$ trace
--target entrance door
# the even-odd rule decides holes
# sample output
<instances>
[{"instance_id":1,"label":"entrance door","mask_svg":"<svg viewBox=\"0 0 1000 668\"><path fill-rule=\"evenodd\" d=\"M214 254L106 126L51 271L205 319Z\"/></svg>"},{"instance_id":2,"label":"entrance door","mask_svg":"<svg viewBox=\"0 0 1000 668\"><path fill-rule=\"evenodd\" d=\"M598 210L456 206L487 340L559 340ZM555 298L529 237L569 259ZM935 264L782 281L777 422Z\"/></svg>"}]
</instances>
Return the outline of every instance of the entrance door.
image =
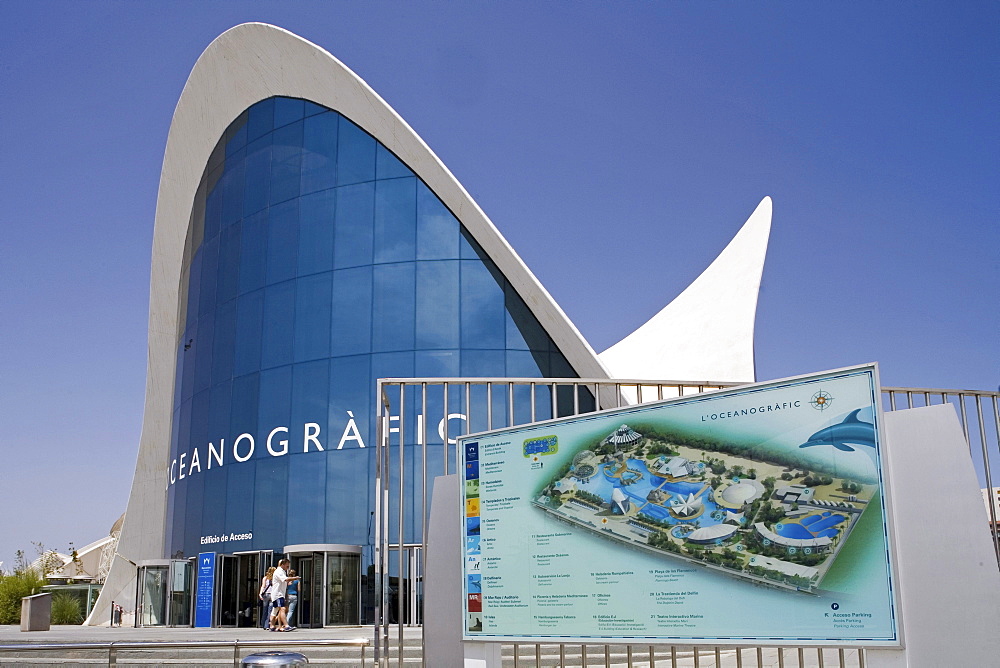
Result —
<instances>
[{"instance_id":1,"label":"entrance door","mask_svg":"<svg viewBox=\"0 0 1000 668\"><path fill-rule=\"evenodd\" d=\"M360 573L360 555L348 553L327 553L326 557L327 567L328 606L326 624L331 625L356 625L360 623L359 611L360 607L359 591Z\"/></svg>"},{"instance_id":2,"label":"entrance door","mask_svg":"<svg viewBox=\"0 0 1000 668\"><path fill-rule=\"evenodd\" d=\"M257 624L259 613L259 601L258 596L262 575L260 553L237 554L238 564L238 593L237 627L253 627Z\"/></svg>"},{"instance_id":3,"label":"entrance door","mask_svg":"<svg viewBox=\"0 0 1000 668\"><path fill-rule=\"evenodd\" d=\"M316 628L322 626L321 614L313 614L322 610L314 605L314 577L317 572L314 557L300 557L294 560L294 567L298 575L302 578L298 587L298 601L295 613L296 619L288 621L295 626L302 628Z\"/></svg>"},{"instance_id":4,"label":"entrance door","mask_svg":"<svg viewBox=\"0 0 1000 668\"><path fill-rule=\"evenodd\" d=\"M192 622L191 616L193 599L192 595L194 574L194 566L192 562L187 560L173 560L170 565L170 594L168 624L172 626L190 626Z\"/></svg>"},{"instance_id":5,"label":"entrance door","mask_svg":"<svg viewBox=\"0 0 1000 668\"><path fill-rule=\"evenodd\" d=\"M167 589L168 566L147 566L140 569L140 582L138 602L137 626L161 626L167 624L167 606L168 602Z\"/></svg>"},{"instance_id":6,"label":"entrance door","mask_svg":"<svg viewBox=\"0 0 1000 668\"><path fill-rule=\"evenodd\" d=\"M239 557L231 555L217 555L218 588L216 599L218 603L216 614L216 625L220 627L236 627L238 622L239 604Z\"/></svg>"}]
</instances>

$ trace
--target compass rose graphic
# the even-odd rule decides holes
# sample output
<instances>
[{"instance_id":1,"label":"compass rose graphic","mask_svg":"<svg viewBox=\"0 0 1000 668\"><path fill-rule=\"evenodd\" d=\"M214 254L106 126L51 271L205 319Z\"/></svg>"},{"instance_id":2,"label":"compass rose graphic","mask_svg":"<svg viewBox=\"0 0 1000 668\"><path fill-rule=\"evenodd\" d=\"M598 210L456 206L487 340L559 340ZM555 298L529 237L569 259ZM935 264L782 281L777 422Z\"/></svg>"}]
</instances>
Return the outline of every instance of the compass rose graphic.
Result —
<instances>
[{"instance_id":1,"label":"compass rose graphic","mask_svg":"<svg viewBox=\"0 0 1000 668\"><path fill-rule=\"evenodd\" d=\"M809 402L815 409L822 411L830 407L833 401L833 397L828 393L822 390L820 390L813 395Z\"/></svg>"}]
</instances>

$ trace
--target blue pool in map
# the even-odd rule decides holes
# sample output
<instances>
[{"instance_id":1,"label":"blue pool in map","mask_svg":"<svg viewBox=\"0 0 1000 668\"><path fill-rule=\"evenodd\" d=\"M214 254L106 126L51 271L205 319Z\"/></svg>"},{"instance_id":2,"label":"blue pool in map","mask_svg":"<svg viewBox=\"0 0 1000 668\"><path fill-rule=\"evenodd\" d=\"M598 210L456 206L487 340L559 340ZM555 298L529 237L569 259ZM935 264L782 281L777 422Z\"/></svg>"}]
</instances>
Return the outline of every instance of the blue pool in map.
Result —
<instances>
[{"instance_id":1,"label":"blue pool in map","mask_svg":"<svg viewBox=\"0 0 1000 668\"><path fill-rule=\"evenodd\" d=\"M664 478L651 473L644 462L630 457L627 461L627 471L622 472L620 478L611 476L619 467L618 463L600 464L598 473L585 482L577 482L578 488L600 496L606 500L610 500L614 488L620 488L643 513L655 519L666 522L692 524L700 527L720 524L724 519L725 510L718 507L711 499L711 489L705 489L705 484L701 482L667 482ZM665 507L647 502L647 495L654 489L659 489L670 496L664 503L668 505L673 498L701 492L700 497L704 504L705 510L700 516L691 520L677 520ZM634 481L623 485L623 480Z\"/></svg>"},{"instance_id":2,"label":"blue pool in map","mask_svg":"<svg viewBox=\"0 0 1000 668\"><path fill-rule=\"evenodd\" d=\"M836 526L846 520L846 516L826 511L821 514L811 515L796 521L787 521L779 523L775 526L776 533L784 538L809 539L820 537L835 537L839 531Z\"/></svg>"}]
</instances>

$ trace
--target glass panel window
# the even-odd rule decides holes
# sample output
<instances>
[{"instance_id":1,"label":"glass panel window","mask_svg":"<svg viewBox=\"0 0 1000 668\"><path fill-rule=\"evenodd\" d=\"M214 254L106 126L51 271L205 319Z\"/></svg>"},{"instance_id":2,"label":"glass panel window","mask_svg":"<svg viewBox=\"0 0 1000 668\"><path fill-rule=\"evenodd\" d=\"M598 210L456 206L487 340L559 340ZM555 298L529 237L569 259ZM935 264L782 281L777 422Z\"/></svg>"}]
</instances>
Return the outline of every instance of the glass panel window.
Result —
<instances>
[{"instance_id":1,"label":"glass panel window","mask_svg":"<svg viewBox=\"0 0 1000 668\"><path fill-rule=\"evenodd\" d=\"M338 188L336 200L336 224L334 234L334 268L343 268L371 264L373 256L374 182Z\"/></svg>"},{"instance_id":2,"label":"glass panel window","mask_svg":"<svg viewBox=\"0 0 1000 668\"><path fill-rule=\"evenodd\" d=\"M273 204L286 201L299 195L301 172L300 168L302 152L303 122L296 122L274 131L272 136L270 186L270 203Z\"/></svg>"},{"instance_id":3,"label":"glass panel window","mask_svg":"<svg viewBox=\"0 0 1000 668\"><path fill-rule=\"evenodd\" d=\"M304 101L300 99L279 97L274 99L274 128L280 128L303 118L304 108Z\"/></svg>"},{"instance_id":4,"label":"glass panel window","mask_svg":"<svg viewBox=\"0 0 1000 668\"><path fill-rule=\"evenodd\" d=\"M342 117L339 124L338 155L338 185L346 185L375 180L376 144L374 138L353 123Z\"/></svg>"},{"instance_id":5,"label":"glass panel window","mask_svg":"<svg viewBox=\"0 0 1000 668\"><path fill-rule=\"evenodd\" d=\"M274 127L274 99L272 98L260 102L254 105L250 108L248 118L247 133L248 141L250 142L270 132Z\"/></svg>"},{"instance_id":6,"label":"glass panel window","mask_svg":"<svg viewBox=\"0 0 1000 668\"><path fill-rule=\"evenodd\" d=\"M293 326L295 314L295 282L287 281L266 288L264 305L261 368L267 368L293 363Z\"/></svg>"},{"instance_id":7,"label":"glass panel window","mask_svg":"<svg viewBox=\"0 0 1000 668\"><path fill-rule=\"evenodd\" d=\"M334 242L336 189L330 189L300 198L298 266L298 275L303 276L333 269L333 246Z\"/></svg>"},{"instance_id":8,"label":"glass panel window","mask_svg":"<svg viewBox=\"0 0 1000 668\"><path fill-rule=\"evenodd\" d=\"M224 226L232 224L243 218L245 181L245 164L243 151L238 151L232 158L227 158L225 171L216 190L222 190L222 222Z\"/></svg>"},{"instance_id":9,"label":"glass panel window","mask_svg":"<svg viewBox=\"0 0 1000 668\"><path fill-rule=\"evenodd\" d=\"M375 262L395 262L415 260L416 226L416 178L404 178L377 182L375 193Z\"/></svg>"},{"instance_id":10,"label":"glass panel window","mask_svg":"<svg viewBox=\"0 0 1000 668\"><path fill-rule=\"evenodd\" d=\"M296 274L296 270L298 250L298 199L273 206L269 209L267 241L267 284L272 284L293 278Z\"/></svg>"},{"instance_id":11,"label":"glass panel window","mask_svg":"<svg viewBox=\"0 0 1000 668\"><path fill-rule=\"evenodd\" d=\"M267 211L252 215L243 222L240 243L240 255L238 285L241 294L263 287L265 280L267 228Z\"/></svg>"},{"instance_id":12,"label":"glass panel window","mask_svg":"<svg viewBox=\"0 0 1000 668\"><path fill-rule=\"evenodd\" d=\"M331 337L331 355L338 356L371 352L372 322L372 269L370 266L334 271L332 300L333 304L330 333Z\"/></svg>"},{"instance_id":13,"label":"glass panel window","mask_svg":"<svg viewBox=\"0 0 1000 668\"><path fill-rule=\"evenodd\" d=\"M417 182L417 259L454 259L459 257L460 226L458 221L421 180Z\"/></svg>"},{"instance_id":14,"label":"glass panel window","mask_svg":"<svg viewBox=\"0 0 1000 668\"><path fill-rule=\"evenodd\" d=\"M217 300L220 305L232 299L237 295L238 285L242 223L224 229L220 237L217 286Z\"/></svg>"},{"instance_id":15,"label":"glass panel window","mask_svg":"<svg viewBox=\"0 0 1000 668\"><path fill-rule=\"evenodd\" d=\"M463 260L461 264L461 335L463 348L478 349L488 348L499 349L504 348L505 315L503 290L487 267L482 262Z\"/></svg>"},{"instance_id":16,"label":"glass panel window","mask_svg":"<svg viewBox=\"0 0 1000 668\"><path fill-rule=\"evenodd\" d=\"M414 346L415 304L415 271L414 263L398 263L400 264L378 265L374 269L372 346L374 351L412 350Z\"/></svg>"},{"instance_id":17,"label":"glass panel window","mask_svg":"<svg viewBox=\"0 0 1000 668\"><path fill-rule=\"evenodd\" d=\"M393 154L389 150L379 143L377 147L376 166L376 179L389 179L403 177L413 177L413 172Z\"/></svg>"},{"instance_id":18,"label":"glass panel window","mask_svg":"<svg viewBox=\"0 0 1000 668\"><path fill-rule=\"evenodd\" d=\"M261 361L261 336L262 332L264 295L263 291L258 290L241 296L238 301L234 372L238 376L260 370Z\"/></svg>"},{"instance_id":19,"label":"glass panel window","mask_svg":"<svg viewBox=\"0 0 1000 668\"><path fill-rule=\"evenodd\" d=\"M459 288L460 281L459 260L422 262L417 263L416 322L416 349L434 348L459 348L459 315L460 311Z\"/></svg>"},{"instance_id":20,"label":"glass panel window","mask_svg":"<svg viewBox=\"0 0 1000 668\"><path fill-rule=\"evenodd\" d=\"M301 192L305 194L334 187L336 182L337 146L339 114L328 112L307 118L304 123L304 132L301 168L302 172Z\"/></svg>"},{"instance_id":21,"label":"glass panel window","mask_svg":"<svg viewBox=\"0 0 1000 668\"><path fill-rule=\"evenodd\" d=\"M298 279L297 285L294 315L295 320L294 335L294 360L298 362L330 357L330 327L332 307L332 271Z\"/></svg>"},{"instance_id":22,"label":"glass panel window","mask_svg":"<svg viewBox=\"0 0 1000 668\"><path fill-rule=\"evenodd\" d=\"M244 202L244 215L248 215L259 211L265 207L269 200L269 195L271 152L271 136L269 134L249 144L247 149L246 162L244 174L245 181Z\"/></svg>"}]
</instances>

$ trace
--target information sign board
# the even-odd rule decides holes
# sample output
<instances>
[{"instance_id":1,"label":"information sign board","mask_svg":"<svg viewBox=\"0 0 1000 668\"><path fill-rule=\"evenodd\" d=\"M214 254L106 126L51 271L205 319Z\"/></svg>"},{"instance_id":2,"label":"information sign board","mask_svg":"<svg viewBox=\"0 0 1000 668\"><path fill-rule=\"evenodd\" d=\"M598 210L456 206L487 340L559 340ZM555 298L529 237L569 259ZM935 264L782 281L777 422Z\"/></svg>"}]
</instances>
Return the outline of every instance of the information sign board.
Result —
<instances>
[{"instance_id":1,"label":"information sign board","mask_svg":"<svg viewBox=\"0 0 1000 668\"><path fill-rule=\"evenodd\" d=\"M195 628L207 628L212 626L212 621L215 575L216 553L212 552L198 554L197 585L195 599Z\"/></svg>"},{"instance_id":2,"label":"information sign board","mask_svg":"<svg viewBox=\"0 0 1000 668\"><path fill-rule=\"evenodd\" d=\"M578 639L582 641L749 643L812 645L899 646L900 639L893 572L877 366L868 365L461 437L460 441L464 520L464 639L473 640Z\"/></svg>"}]
</instances>

